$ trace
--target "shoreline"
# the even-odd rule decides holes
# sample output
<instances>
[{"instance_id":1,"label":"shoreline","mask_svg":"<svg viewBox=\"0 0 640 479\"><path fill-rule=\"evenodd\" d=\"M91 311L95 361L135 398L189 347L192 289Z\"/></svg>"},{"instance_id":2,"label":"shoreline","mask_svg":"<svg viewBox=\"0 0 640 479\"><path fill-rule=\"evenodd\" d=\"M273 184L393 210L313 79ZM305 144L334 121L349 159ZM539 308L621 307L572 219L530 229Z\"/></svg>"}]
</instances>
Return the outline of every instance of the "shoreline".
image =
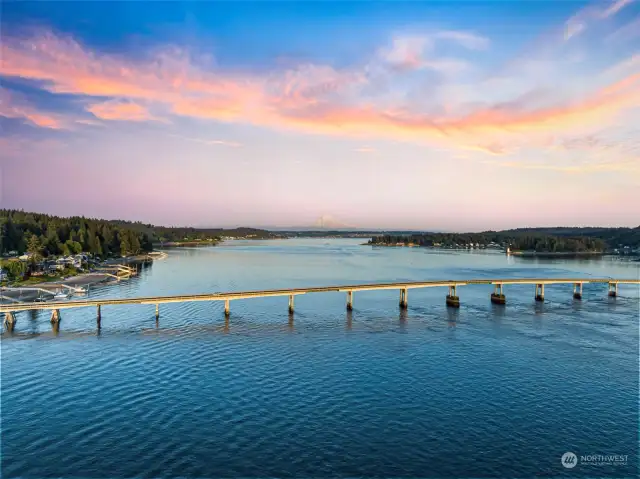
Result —
<instances>
[{"instance_id":1,"label":"shoreline","mask_svg":"<svg viewBox=\"0 0 640 479\"><path fill-rule=\"evenodd\" d=\"M373 243L362 243L361 246L366 246L392 248L421 248L440 251L482 252L486 252L501 253L507 256L515 256L525 258L576 258L614 256L623 256L601 251L567 252L542 252L523 250L519 250L507 252L503 248L489 247L476 247L472 248L456 247L422 246L415 244L395 244Z\"/></svg>"},{"instance_id":2,"label":"shoreline","mask_svg":"<svg viewBox=\"0 0 640 479\"><path fill-rule=\"evenodd\" d=\"M166 248L189 247L201 247L214 246L218 245L221 241L187 241L183 242L174 242L158 243L153 245L154 247L161 248Z\"/></svg>"},{"instance_id":3,"label":"shoreline","mask_svg":"<svg viewBox=\"0 0 640 479\"><path fill-rule=\"evenodd\" d=\"M547 252L525 251L514 251L507 253L514 256L527 257L591 257L605 256L607 254L604 252Z\"/></svg>"},{"instance_id":4,"label":"shoreline","mask_svg":"<svg viewBox=\"0 0 640 479\"><path fill-rule=\"evenodd\" d=\"M5 303L5 299L9 302L34 302L42 295L43 291L47 291L51 294L51 298L46 299L53 299L53 295L59 292L67 292L69 288L84 288L87 290L92 286L108 282L114 279L110 276L105 274L95 273L86 273L66 278L60 281L51 281L39 283L33 283L22 286L0 287L0 304ZM87 291L75 293L84 295Z\"/></svg>"},{"instance_id":5,"label":"shoreline","mask_svg":"<svg viewBox=\"0 0 640 479\"><path fill-rule=\"evenodd\" d=\"M127 279L131 276L120 277L115 270L116 265L144 264L154 260L166 258L167 254L162 252L154 252L150 253L123 258L116 258L104 261L96 268L103 268L102 272L98 270L76 274L68 277L52 279L48 277L43 277L42 281L32 280L24 284L15 284L0 287L0 305L5 299L23 302L36 301L44 291L49 291L52 295L61 292L68 292L70 288L82 288L87 290L92 286ZM103 270L111 267L115 269L111 273ZM74 293L82 295L88 291L78 291Z\"/></svg>"}]
</instances>

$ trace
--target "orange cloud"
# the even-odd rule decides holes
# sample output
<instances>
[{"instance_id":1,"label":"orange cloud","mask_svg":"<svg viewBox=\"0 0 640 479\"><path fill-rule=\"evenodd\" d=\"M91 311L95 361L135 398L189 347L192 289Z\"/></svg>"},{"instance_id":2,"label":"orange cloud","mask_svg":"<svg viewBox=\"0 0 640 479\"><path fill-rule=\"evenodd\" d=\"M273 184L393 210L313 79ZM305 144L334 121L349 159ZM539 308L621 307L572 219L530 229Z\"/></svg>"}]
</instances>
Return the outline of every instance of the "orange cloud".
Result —
<instances>
[{"instance_id":1,"label":"orange cloud","mask_svg":"<svg viewBox=\"0 0 640 479\"><path fill-rule=\"evenodd\" d=\"M129 102L115 101L108 101L103 103L93 104L86 109L99 119L106 120L142 121L152 120L156 119L151 115L150 115L146 108L138 104Z\"/></svg>"},{"instance_id":2,"label":"orange cloud","mask_svg":"<svg viewBox=\"0 0 640 479\"><path fill-rule=\"evenodd\" d=\"M45 88L55 93L69 93L115 98L87 107L96 117L108 120L146 121L155 119L140 102L159 105L178 115L221 121L252 124L272 128L283 128L312 133L395 139L480 150L495 155L507 154L512 150L509 141L533 134L558 134L582 127L610 123L620 112L640 106L640 73L632 73L606 86L559 105L530 107L535 98L512 103L494 101L494 106L484 104L468 109L465 104L447 105L446 115L403 108L382 93L379 98L368 93L370 71L355 68L340 70L321 65L306 65L282 72L276 71L264 76L241 75L204 69L181 51L166 52L151 61L134 61L90 51L73 40L48 33L22 41L6 38L1 47L2 61L0 71L1 75L47 81ZM430 44L425 40L418 37L396 44L386 53L391 60L412 65L426 62L420 55ZM444 37L477 49L487 45L483 38L446 31ZM41 117L23 110L20 115L39 125L56 128L55 118Z\"/></svg>"}]
</instances>

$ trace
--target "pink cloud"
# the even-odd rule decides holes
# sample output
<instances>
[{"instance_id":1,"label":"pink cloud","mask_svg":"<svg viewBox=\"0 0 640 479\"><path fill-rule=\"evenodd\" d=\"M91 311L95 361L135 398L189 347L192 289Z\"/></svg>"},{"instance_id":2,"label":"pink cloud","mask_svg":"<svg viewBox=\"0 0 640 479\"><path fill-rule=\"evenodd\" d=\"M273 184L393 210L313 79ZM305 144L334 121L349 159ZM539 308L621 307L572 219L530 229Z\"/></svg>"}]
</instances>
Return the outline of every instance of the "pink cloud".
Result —
<instances>
[{"instance_id":1,"label":"pink cloud","mask_svg":"<svg viewBox=\"0 0 640 479\"><path fill-rule=\"evenodd\" d=\"M311 133L363 138L381 138L473 150L492 155L507 155L535 140L541 145L549 135L564 135L579 129L614 125L619 115L640 106L640 75L634 62L614 72L601 73L609 80L598 83L599 73L595 71L592 87L577 91L570 89L562 101L538 88L521 91L505 89L506 100L499 98L500 91L486 83L447 83L455 93L442 105L422 109L411 95L401 96L389 91L376 90L376 75L384 76L388 85L397 85L394 67L406 68L412 75L427 67L454 76L469 66L462 60L437 56L436 43L445 41L454 42L466 48L478 50L488 48L489 40L469 32L441 31L426 35L396 36L389 48L378 50L375 61L339 69L326 65L307 64L259 75L207 69L181 50L168 49L147 60L134 60L93 51L72 39L47 32L26 39L6 38L0 47L3 60L0 71L3 75L46 81L47 89L55 93L69 93L112 98L86 108L101 120L156 121L147 108L157 107L176 115L207 120L246 124ZM3 107L6 115L19 115L38 125L50 128L60 127L55 118L24 109ZM592 7L574 16L567 24L580 25L581 19L591 20L606 13L602 8ZM571 84L570 72L558 72L558 79ZM508 79L521 87L522 71ZM223 140L203 140L209 144L231 145ZM627 4L617 1L617 9L606 14L613 15ZM465 95L482 101L464 101ZM438 99L436 90L431 96L435 103Z\"/></svg>"},{"instance_id":2,"label":"pink cloud","mask_svg":"<svg viewBox=\"0 0 640 479\"><path fill-rule=\"evenodd\" d=\"M86 109L99 119L106 120L141 121L155 120L156 118L152 116L144 106L132 102L113 100L90 105Z\"/></svg>"}]
</instances>

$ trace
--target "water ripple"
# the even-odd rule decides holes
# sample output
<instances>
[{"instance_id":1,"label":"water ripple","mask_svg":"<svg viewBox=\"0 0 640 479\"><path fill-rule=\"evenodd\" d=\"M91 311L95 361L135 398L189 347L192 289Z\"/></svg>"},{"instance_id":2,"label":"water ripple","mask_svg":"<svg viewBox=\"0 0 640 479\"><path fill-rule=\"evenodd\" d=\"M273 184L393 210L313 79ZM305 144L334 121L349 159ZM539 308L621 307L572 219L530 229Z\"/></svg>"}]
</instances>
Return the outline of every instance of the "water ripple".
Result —
<instances>
[{"instance_id":1,"label":"water ripple","mask_svg":"<svg viewBox=\"0 0 640 479\"><path fill-rule=\"evenodd\" d=\"M288 316L285 298L231 302L231 317L225 321L222 302L162 306L157 324L152 306L104 307L100 332L89 310L65 311L58 333L51 330L47 315L19 315L15 333L3 333L1 344L2 477L482 477L563 476L559 459L563 452L628 454L630 463L626 467L573 470L575 476L632 477L637 470L638 316L640 294L630 287L612 302L602 289L589 284L582 302L573 302L569 289L549 287L544 305L534 304L531 288L509 288L506 308L490 305L487 288L461 288L462 307L455 311L445 308L443 291L411 291L408 312L397 311L397 292L369 292L356 295L356 309L347 315L342 294L308 295L296 299L296 314ZM402 278L415 279L461 276L558 276L576 273L631 277L628 267L558 263L506 265L503 255L439 255L432 252L362 248L354 242L340 241L325 251L303 240L292 240L286 248L276 242L217 247L200 251L178 251L144 271L138 280L94 289L92 298L292 286L291 282L310 285Z\"/></svg>"}]
</instances>

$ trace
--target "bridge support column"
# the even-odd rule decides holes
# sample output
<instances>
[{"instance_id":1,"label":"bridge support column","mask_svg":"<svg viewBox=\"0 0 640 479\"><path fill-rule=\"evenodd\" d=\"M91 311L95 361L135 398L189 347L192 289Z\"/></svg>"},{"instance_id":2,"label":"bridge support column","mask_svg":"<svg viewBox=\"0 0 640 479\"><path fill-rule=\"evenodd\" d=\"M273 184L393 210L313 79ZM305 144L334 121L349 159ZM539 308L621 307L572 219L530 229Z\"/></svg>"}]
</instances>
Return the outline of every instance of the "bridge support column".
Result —
<instances>
[{"instance_id":1,"label":"bridge support column","mask_svg":"<svg viewBox=\"0 0 640 479\"><path fill-rule=\"evenodd\" d=\"M575 283L574 286L573 298L579 300L583 299L582 298L583 284L581 283Z\"/></svg>"},{"instance_id":2,"label":"bridge support column","mask_svg":"<svg viewBox=\"0 0 640 479\"><path fill-rule=\"evenodd\" d=\"M611 297L617 297L618 293L618 283L616 282L609 282L608 285L608 296Z\"/></svg>"},{"instance_id":3,"label":"bridge support column","mask_svg":"<svg viewBox=\"0 0 640 479\"><path fill-rule=\"evenodd\" d=\"M346 305L347 311L352 311L353 309L353 291L347 291L347 303Z\"/></svg>"},{"instance_id":4,"label":"bridge support column","mask_svg":"<svg viewBox=\"0 0 640 479\"><path fill-rule=\"evenodd\" d=\"M15 326L16 320L15 316L13 312L8 312L4 313L4 325L7 331L9 332L13 332Z\"/></svg>"},{"instance_id":5,"label":"bridge support column","mask_svg":"<svg viewBox=\"0 0 640 479\"><path fill-rule=\"evenodd\" d=\"M456 285L450 285L449 288L449 292L447 296L446 297L446 305L448 306L457 308L460 307L460 303L459 298L456 293Z\"/></svg>"},{"instance_id":6,"label":"bridge support column","mask_svg":"<svg viewBox=\"0 0 640 479\"><path fill-rule=\"evenodd\" d=\"M159 304L156 304L155 311L155 317L157 321L159 318Z\"/></svg>"},{"instance_id":7,"label":"bridge support column","mask_svg":"<svg viewBox=\"0 0 640 479\"><path fill-rule=\"evenodd\" d=\"M491 302L495 304L499 304L503 305L506 304L506 298L504 294L503 293L503 286L501 283L498 283L494 284L494 291L491 295Z\"/></svg>"},{"instance_id":8,"label":"bridge support column","mask_svg":"<svg viewBox=\"0 0 640 479\"><path fill-rule=\"evenodd\" d=\"M289 298L289 302L288 309L289 313L293 313L294 311L294 295L290 295Z\"/></svg>"},{"instance_id":9,"label":"bridge support column","mask_svg":"<svg viewBox=\"0 0 640 479\"><path fill-rule=\"evenodd\" d=\"M544 284L536 284L535 299L535 301L541 302L544 301Z\"/></svg>"},{"instance_id":10,"label":"bridge support column","mask_svg":"<svg viewBox=\"0 0 640 479\"><path fill-rule=\"evenodd\" d=\"M101 305L97 305L97 314L96 318L97 322L97 327L100 328L101 326Z\"/></svg>"},{"instance_id":11,"label":"bridge support column","mask_svg":"<svg viewBox=\"0 0 640 479\"><path fill-rule=\"evenodd\" d=\"M400 291L400 296L399 307L402 309L407 309L408 305L408 289L403 287Z\"/></svg>"},{"instance_id":12,"label":"bridge support column","mask_svg":"<svg viewBox=\"0 0 640 479\"><path fill-rule=\"evenodd\" d=\"M227 300L225 300L225 304L224 311L225 317L228 317L230 314L230 302L227 298Z\"/></svg>"},{"instance_id":13,"label":"bridge support column","mask_svg":"<svg viewBox=\"0 0 640 479\"><path fill-rule=\"evenodd\" d=\"M59 323L60 319L61 319L60 312L58 309L54 309L56 310L52 310L50 321L52 324L56 324Z\"/></svg>"}]
</instances>

